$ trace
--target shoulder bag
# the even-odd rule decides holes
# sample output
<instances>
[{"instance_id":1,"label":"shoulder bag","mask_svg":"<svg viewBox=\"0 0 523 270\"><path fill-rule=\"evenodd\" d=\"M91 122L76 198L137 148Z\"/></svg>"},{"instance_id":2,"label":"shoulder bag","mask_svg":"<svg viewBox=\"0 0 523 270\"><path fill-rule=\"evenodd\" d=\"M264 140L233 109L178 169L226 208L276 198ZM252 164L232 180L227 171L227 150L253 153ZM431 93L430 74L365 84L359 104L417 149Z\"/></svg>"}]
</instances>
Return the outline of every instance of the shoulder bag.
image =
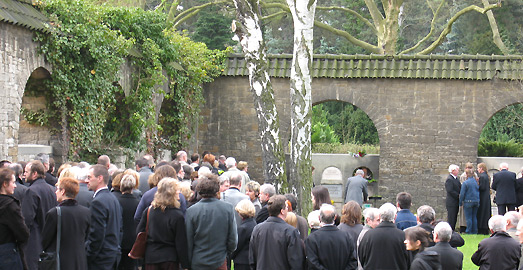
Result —
<instances>
[{"instance_id":1,"label":"shoulder bag","mask_svg":"<svg viewBox=\"0 0 523 270\"><path fill-rule=\"evenodd\" d=\"M149 217L151 206L150 206L147 212L146 220L146 228L145 232L139 232L136 239L134 244L133 245L132 249L128 255L130 258L135 259L144 258L145 254L146 244L148 231Z\"/></svg>"},{"instance_id":2,"label":"shoulder bag","mask_svg":"<svg viewBox=\"0 0 523 270\"><path fill-rule=\"evenodd\" d=\"M43 251L40 255L38 265L40 270L60 270L60 258L59 251L60 253L61 231L61 207L56 207L57 211L57 231L56 248L56 252L49 252Z\"/></svg>"}]
</instances>

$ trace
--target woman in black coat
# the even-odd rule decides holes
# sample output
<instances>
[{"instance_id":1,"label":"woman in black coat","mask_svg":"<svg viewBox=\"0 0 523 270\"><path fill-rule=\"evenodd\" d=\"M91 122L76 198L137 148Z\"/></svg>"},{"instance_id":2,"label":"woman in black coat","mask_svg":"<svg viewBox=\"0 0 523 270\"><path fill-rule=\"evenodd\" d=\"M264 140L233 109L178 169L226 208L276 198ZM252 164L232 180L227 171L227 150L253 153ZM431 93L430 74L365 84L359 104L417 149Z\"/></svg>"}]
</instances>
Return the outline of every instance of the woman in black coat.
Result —
<instances>
[{"instance_id":1,"label":"woman in black coat","mask_svg":"<svg viewBox=\"0 0 523 270\"><path fill-rule=\"evenodd\" d=\"M147 221L149 224L145 257L145 270L152 270L167 269L165 270L177 269L180 263L183 269L188 269L190 265L188 258L188 248L184 214L180 209L178 181L172 178L164 178L158 183L158 188L150 207L145 209L137 229L137 233L146 231Z\"/></svg>"},{"instance_id":2,"label":"woman in black coat","mask_svg":"<svg viewBox=\"0 0 523 270\"><path fill-rule=\"evenodd\" d=\"M140 200L134 195L132 193L135 186L136 186L137 180L134 175L124 175L119 183L119 188L121 192L121 196L116 196L122 208L123 236L121 246L121 258L118 269L125 270L129 270L136 269L136 261L128 256L128 254L131 250L136 238L136 224L134 220L134 215Z\"/></svg>"},{"instance_id":3,"label":"woman in black coat","mask_svg":"<svg viewBox=\"0 0 523 270\"><path fill-rule=\"evenodd\" d=\"M78 204L75 198L79 191L79 185L76 179L66 177L61 179L57 184L56 193L57 200L61 209L61 228L60 253L60 265L61 269L66 269L87 270L87 263L85 247L85 243L89 231L91 219L91 214L89 209ZM42 233L42 246L45 251L56 251L57 225L57 209L53 208L47 212Z\"/></svg>"},{"instance_id":4,"label":"woman in black coat","mask_svg":"<svg viewBox=\"0 0 523 270\"><path fill-rule=\"evenodd\" d=\"M410 227L405 230L405 241L404 241L407 250L412 251L412 254L414 257L410 265L410 270L441 270L441 265L438 253L434 251L425 251L424 249L429 245L430 239L430 234L424 229L420 227L416 226L414 227Z\"/></svg>"},{"instance_id":5,"label":"woman in black coat","mask_svg":"<svg viewBox=\"0 0 523 270\"><path fill-rule=\"evenodd\" d=\"M478 232L480 234L488 234L490 233L488 225L488 221L491 217L491 208L490 185L490 178L487 172L487 168L485 163L479 163L477 168L479 175L479 179L478 181L479 185L480 199L480 203L477 214Z\"/></svg>"},{"instance_id":6,"label":"woman in black coat","mask_svg":"<svg viewBox=\"0 0 523 270\"><path fill-rule=\"evenodd\" d=\"M249 259L249 248L251 235L254 228L257 224L254 218L255 212L255 208L253 204L250 200L242 200L236 205L235 210L238 212L242 219L241 225L237 228L238 236L238 241L236 250L232 253L230 257L234 262L234 270L250 270Z\"/></svg>"},{"instance_id":7,"label":"woman in black coat","mask_svg":"<svg viewBox=\"0 0 523 270\"><path fill-rule=\"evenodd\" d=\"M19 270L24 269L23 262L24 261L23 254L20 253L20 245L26 243L29 237L29 231L24 222L21 212L20 204L18 200L12 196L16 187L16 182L14 174L12 170L3 167L0 171L0 269L13 270Z\"/></svg>"}]
</instances>

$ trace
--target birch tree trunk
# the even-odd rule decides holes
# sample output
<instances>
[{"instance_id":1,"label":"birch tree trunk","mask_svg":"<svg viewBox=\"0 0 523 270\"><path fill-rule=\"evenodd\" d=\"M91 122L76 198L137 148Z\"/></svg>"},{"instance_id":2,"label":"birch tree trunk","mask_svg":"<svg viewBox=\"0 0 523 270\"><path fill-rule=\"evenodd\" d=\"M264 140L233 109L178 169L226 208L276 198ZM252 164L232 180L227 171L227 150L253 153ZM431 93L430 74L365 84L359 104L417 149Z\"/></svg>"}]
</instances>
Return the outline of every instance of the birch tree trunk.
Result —
<instances>
[{"instance_id":1,"label":"birch tree trunk","mask_svg":"<svg viewBox=\"0 0 523 270\"><path fill-rule=\"evenodd\" d=\"M303 215L308 214L311 210L312 167L311 156L311 112L312 108L311 87L311 79L310 68L312 64L313 50L312 44L314 20L316 5L316 0L287 0L294 22L294 48L292 65L290 86L291 106L291 130L290 153L291 159L289 184L292 193L296 194L301 207L301 211Z\"/></svg>"},{"instance_id":2,"label":"birch tree trunk","mask_svg":"<svg viewBox=\"0 0 523 270\"><path fill-rule=\"evenodd\" d=\"M287 177L285 171L285 154L280 139L279 121L274 98L274 93L268 71L268 66L265 43L264 42L259 22L259 4L257 0L234 0L237 12L237 22L233 22L232 28L239 39L246 59L249 72L249 79L250 89L253 95L255 109L257 114L261 143L263 163L263 174L266 182L275 184L277 189L281 192L287 192Z\"/></svg>"}]
</instances>

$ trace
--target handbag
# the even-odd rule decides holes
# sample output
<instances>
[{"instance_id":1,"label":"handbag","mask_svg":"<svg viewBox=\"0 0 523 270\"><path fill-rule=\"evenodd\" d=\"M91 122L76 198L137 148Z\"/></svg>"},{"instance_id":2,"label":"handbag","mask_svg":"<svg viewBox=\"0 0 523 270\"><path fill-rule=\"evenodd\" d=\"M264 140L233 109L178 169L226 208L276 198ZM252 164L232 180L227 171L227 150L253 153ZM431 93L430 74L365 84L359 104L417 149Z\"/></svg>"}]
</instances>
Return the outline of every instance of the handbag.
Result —
<instances>
[{"instance_id":1,"label":"handbag","mask_svg":"<svg viewBox=\"0 0 523 270\"><path fill-rule=\"evenodd\" d=\"M38 265L40 270L60 270L60 258L59 251L60 253L61 231L61 207L56 207L57 211L57 231L56 248L56 252L48 252L44 251L40 254L39 259Z\"/></svg>"},{"instance_id":2,"label":"handbag","mask_svg":"<svg viewBox=\"0 0 523 270\"><path fill-rule=\"evenodd\" d=\"M139 232L134 243L132 248L128 255L130 258L135 259L144 258L145 254L146 244L148 231L149 217L151 206L150 206L147 212L147 216L146 217L147 219L146 224L146 228L145 232Z\"/></svg>"}]
</instances>

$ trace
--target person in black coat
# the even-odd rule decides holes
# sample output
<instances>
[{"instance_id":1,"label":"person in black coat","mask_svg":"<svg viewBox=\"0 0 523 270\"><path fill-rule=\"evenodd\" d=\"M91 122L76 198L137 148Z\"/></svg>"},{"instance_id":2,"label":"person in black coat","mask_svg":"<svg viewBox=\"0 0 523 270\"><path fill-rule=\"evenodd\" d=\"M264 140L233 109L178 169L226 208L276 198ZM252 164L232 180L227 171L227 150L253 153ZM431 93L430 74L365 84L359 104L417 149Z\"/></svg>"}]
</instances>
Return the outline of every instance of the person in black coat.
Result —
<instances>
[{"instance_id":1,"label":"person in black coat","mask_svg":"<svg viewBox=\"0 0 523 270\"><path fill-rule=\"evenodd\" d=\"M339 230L335 225L334 222L336 215L334 206L327 204L323 204L320 209L320 219L322 227L312 234L305 240L306 252L306 258L310 269L356 269L358 265L356 254L356 246L349 232Z\"/></svg>"},{"instance_id":2,"label":"person in black coat","mask_svg":"<svg viewBox=\"0 0 523 270\"><path fill-rule=\"evenodd\" d=\"M517 190L516 181L516 174L512 172L508 171L508 163L501 163L499 172L493 175L492 189L496 191L496 203L498 207L498 215L504 215L508 211L514 211L516 206L516 188Z\"/></svg>"},{"instance_id":3,"label":"person in black coat","mask_svg":"<svg viewBox=\"0 0 523 270\"><path fill-rule=\"evenodd\" d=\"M463 253L457 249L452 247L449 243L452 233L453 233L450 226L447 222L439 222L434 229L433 237L436 244L435 246L427 248L426 251L433 251L439 254L440 262L442 270L461 270L463 262Z\"/></svg>"},{"instance_id":4,"label":"person in black coat","mask_svg":"<svg viewBox=\"0 0 523 270\"><path fill-rule=\"evenodd\" d=\"M505 217L500 215L494 215L489 221L489 227L492 233L490 237L482 240L478 245L478 249L471 257L472 262L477 265L483 270L494 269L518 269L520 261L521 253L519 242L512 238L506 231L506 226L507 222Z\"/></svg>"},{"instance_id":5,"label":"person in black coat","mask_svg":"<svg viewBox=\"0 0 523 270\"><path fill-rule=\"evenodd\" d=\"M235 209L239 214L242 219L241 225L237 228L238 236L238 242L236 250L232 253L230 257L234 262L234 270L250 270L249 259L249 247L251 235L253 230L257 223L254 221L255 208L253 204L250 200L242 200L236 205Z\"/></svg>"},{"instance_id":6,"label":"person in black coat","mask_svg":"<svg viewBox=\"0 0 523 270\"><path fill-rule=\"evenodd\" d=\"M123 193L119 196L117 198L122 208L123 234L123 238L121 246L122 251L120 264L119 265L119 269L126 270L136 269L136 261L128 256L128 254L132 249L136 236L136 224L134 220L134 215L140 200L132 193L132 192L138 180L132 175L126 175L121 178L119 189ZM116 193L112 192L113 196Z\"/></svg>"},{"instance_id":7,"label":"person in black coat","mask_svg":"<svg viewBox=\"0 0 523 270\"><path fill-rule=\"evenodd\" d=\"M23 215L31 218L25 221L30 231L30 237L24 252L26 259L27 265L29 269L38 269L38 264L39 256L43 249L41 244L42 240L41 233L44 225L46 213L57 205L55 191L54 187L46 183L44 179L45 175L45 169L43 164L39 161L32 161L26 165L25 172L25 177L31 191L37 195L34 199L31 207L25 207L22 209L32 209L31 212Z\"/></svg>"},{"instance_id":8,"label":"person in black coat","mask_svg":"<svg viewBox=\"0 0 523 270\"><path fill-rule=\"evenodd\" d=\"M358 256L363 267L363 269L408 269L408 254L404 244L405 239L405 235L404 231L398 229L393 222L398 208L390 203L386 203L379 208L381 222L377 227L366 232L362 239L358 248Z\"/></svg>"},{"instance_id":9,"label":"person in black coat","mask_svg":"<svg viewBox=\"0 0 523 270\"><path fill-rule=\"evenodd\" d=\"M275 187L271 184L263 184L260 188L259 200L260 200L262 207L260 210L256 215L255 219L258 224L264 222L269 216L268 208L267 207L267 203L271 197L275 195L276 194Z\"/></svg>"},{"instance_id":10,"label":"person in black coat","mask_svg":"<svg viewBox=\"0 0 523 270\"><path fill-rule=\"evenodd\" d=\"M24 223L21 211L20 204L16 198L12 196L16 187L14 174L12 170L5 168L0 168L0 263L0 269L17 270L24 269L24 257L20 247L22 244L26 243L29 237L29 230Z\"/></svg>"},{"instance_id":11,"label":"person in black coat","mask_svg":"<svg viewBox=\"0 0 523 270\"><path fill-rule=\"evenodd\" d=\"M91 216L91 225L86 244L88 268L91 270L102 269L115 269L120 259L120 245L122 238L122 209L117 199L109 191L107 186L108 184L109 175L106 167L98 164L91 167L86 181L89 189L96 192L90 206Z\"/></svg>"},{"instance_id":12,"label":"person in black coat","mask_svg":"<svg viewBox=\"0 0 523 270\"><path fill-rule=\"evenodd\" d=\"M449 166L449 175L446 180L445 184L446 194L446 205L448 218L448 222L453 230L455 230L455 226L457 221L457 216L459 208L459 196L461 189L461 184L458 178L459 172L459 167L453 164Z\"/></svg>"},{"instance_id":13,"label":"person in black coat","mask_svg":"<svg viewBox=\"0 0 523 270\"><path fill-rule=\"evenodd\" d=\"M185 221L183 213L180 209L180 203L178 199L179 193L177 182L174 178L163 178L158 185L158 190L150 207L145 209L136 232L145 232L148 224L147 243L144 260L145 260L146 269L150 270L163 269L177 269L180 263L183 269L190 268L190 263L188 257L188 248Z\"/></svg>"},{"instance_id":14,"label":"person in black coat","mask_svg":"<svg viewBox=\"0 0 523 270\"><path fill-rule=\"evenodd\" d=\"M421 205L417 210L417 218L419 223L418 227L425 229L431 236L434 230L434 226L439 222L434 219L436 214L433 208L427 205ZM454 248L461 247L466 243L459 233L453 231L450 239L449 244ZM429 247L434 245L434 242L429 242Z\"/></svg>"},{"instance_id":15,"label":"person in black coat","mask_svg":"<svg viewBox=\"0 0 523 270\"><path fill-rule=\"evenodd\" d=\"M61 229L60 252L60 265L61 269L66 269L87 270L87 262L85 248L85 242L90 229L91 215L89 209L78 204L75 199L79 189L78 181L72 178L66 177L60 180L56 191L57 199L61 212ZM56 207L47 212L45 224L42 233L43 238L42 243L43 250L48 251L56 251L57 229L57 209Z\"/></svg>"},{"instance_id":16,"label":"person in black coat","mask_svg":"<svg viewBox=\"0 0 523 270\"><path fill-rule=\"evenodd\" d=\"M485 163L479 163L477 169L479 174L479 178L478 183L479 181L480 203L477 214L478 232L480 234L489 234L488 223L489 218L490 220L491 214L491 208L490 185L490 178L487 172L487 168Z\"/></svg>"},{"instance_id":17,"label":"person in black coat","mask_svg":"<svg viewBox=\"0 0 523 270\"><path fill-rule=\"evenodd\" d=\"M420 227L415 226L405 229L405 240L404 242L407 250L412 252L413 255L415 255L410 265L409 269L414 270L441 270L440 258L438 253L434 251L429 251L425 250L431 240L430 239L430 235L427 231Z\"/></svg>"}]
</instances>

